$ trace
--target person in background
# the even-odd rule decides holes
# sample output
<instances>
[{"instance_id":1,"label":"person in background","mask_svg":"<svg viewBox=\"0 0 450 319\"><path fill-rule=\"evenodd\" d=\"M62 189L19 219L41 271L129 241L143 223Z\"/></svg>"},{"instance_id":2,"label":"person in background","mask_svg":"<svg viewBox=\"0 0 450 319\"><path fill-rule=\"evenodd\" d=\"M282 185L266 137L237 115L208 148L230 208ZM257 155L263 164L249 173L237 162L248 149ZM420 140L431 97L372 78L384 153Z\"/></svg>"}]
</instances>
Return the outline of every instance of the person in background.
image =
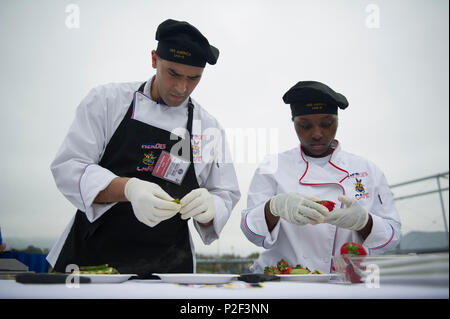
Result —
<instances>
[{"instance_id":1,"label":"person in background","mask_svg":"<svg viewBox=\"0 0 450 319\"><path fill-rule=\"evenodd\" d=\"M265 266L275 266L279 260L284 259L291 265L299 264L310 269L328 273L334 268L332 257L340 254L339 248L346 242L355 242L363 245L370 254L379 254L392 249L399 243L401 223L386 179L382 171L372 162L360 156L346 152L335 138L338 126L338 109L345 109L348 105L347 99L324 84L316 81L300 81L283 95L284 102L290 105L294 128L300 143L298 147L279 154L269 156L259 165L252 179L248 194L247 208L243 210L241 218L241 228L246 237L255 244L266 249L249 269L253 272L262 273ZM318 199L336 202L336 208L330 212L326 207L318 203ZM271 171L272 163L277 163L276 170Z\"/></svg>"},{"instance_id":2,"label":"person in background","mask_svg":"<svg viewBox=\"0 0 450 319\"><path fill-rule=\"evenodd\" d=\"M191 94L200 82L206 63L215 65L220 53L197 28L186 22L169 19L159 25L156 32L157 48L151 52L152 66L157 72L148 81L103 85L92 89L78 107L75 119L50 168L59 190L78 210L47 257L56 272L64 272L69 264L88 266L107 264L114 267L121 273L137 274L144 279L156 272L191 273L195 271L195 254L187 219L193 218L193 224L205 244L209 244L218 238L240 196L236 174L233 163L220 161L219 155L228 152L224 136L211 142L201 133L208 128L224 133L220 123L192 98ZM208 155L201 151L205 142L208 147Z\"/></svg>"}]
</instances>

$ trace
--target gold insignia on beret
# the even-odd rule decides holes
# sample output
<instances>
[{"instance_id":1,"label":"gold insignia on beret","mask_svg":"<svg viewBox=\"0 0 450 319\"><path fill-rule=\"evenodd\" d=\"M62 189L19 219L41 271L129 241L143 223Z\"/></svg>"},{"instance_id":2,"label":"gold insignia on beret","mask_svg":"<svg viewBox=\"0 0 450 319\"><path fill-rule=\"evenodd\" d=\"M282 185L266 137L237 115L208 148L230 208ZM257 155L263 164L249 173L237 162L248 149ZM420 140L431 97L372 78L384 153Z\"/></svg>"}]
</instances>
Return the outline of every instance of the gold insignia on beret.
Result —
<instances>
[{"instance_id":1,"label":"gold insignia on beret","mask_svg":"<svg viewBox=\"0 0 450 319\"><path fill-rule=\"evenodd\" d=\"M190 52L181 50L177 50L173 48L172 48L168 50L173 54L173 57L178 58L184 59L186 55L186 57L190 57L192 54Z\"/></svg>"},{"instance_id":2,"label":"gold insignia on beret","mask_svg":"<svg viewBox=\"0 0 450 319\"><path fill-rule=\"evenodd\" d=\"M312 110L320 110L327 106L327 104L325 103L308 103L304 105L307 107L311 107Z\"/></svg>"}]
</instances>

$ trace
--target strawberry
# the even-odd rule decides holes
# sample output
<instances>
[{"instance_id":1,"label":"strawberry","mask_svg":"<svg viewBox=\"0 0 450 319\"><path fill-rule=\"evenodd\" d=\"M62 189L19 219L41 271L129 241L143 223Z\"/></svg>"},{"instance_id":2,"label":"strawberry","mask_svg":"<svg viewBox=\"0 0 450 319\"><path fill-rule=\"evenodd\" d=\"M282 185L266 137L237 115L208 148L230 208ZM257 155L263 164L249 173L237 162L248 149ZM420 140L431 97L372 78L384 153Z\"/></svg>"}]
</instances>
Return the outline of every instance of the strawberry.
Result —
<instances>
[{"instance_id":1,"label":"strawberry","mask_svg":"<svg viewBox=\"0 0 450 319\"><path fill-rule=\"evenodd\" d=\"M284 273L289 266L290 268L290 265L283 259L281 259L277 264L277 266L278 270L282 273Z\"/></svg>"},{"instance_id":2,"label":"strawberry","mask_svg":"<svg viewBox=\"0 0 450 319\"><path fill-rule=\"evenodd\" d=\"M335 207L336 203L332 201L322 200L318 200L320 201L315 201L315 202L324 206L331 212Z\"/></svg>"},{"instance_id":3,"label":"strawberry","mask_svg":"<svg viewBox=\"0 0 450 319\"><path fill-rule=\"evenodd\" d=\"M367 255L367 253L363 246L357 243L353 242L347 242L342 246L340 251L341 253L341 255L363 256Z\"/></svg>"},{"instance_id":4,"label":"strawberry","mask_svg":"<svg viewBox=\"0 0 450 319\"><path fill-rule=\"evenodd\" d=\"M363 246L357 243L353 242L348 242L342 245L340 252L347 264L345 272L346 277L350 282L354 283L358 283L362 282L359 274L355 271L354 267L356 267L362 271L366 269L360 265L361 261L359 258L353 259L355 260L350 260L350 257L357 256L366 256L367 253Z\"/></svg>"},{"instance_id":5,"label":"strawberry","mask_svg":"<svg viewBox=\"0 0 450 319\"><path fill-rule=\"evenodd\" d=\"M334 210L336 204L334 203L336 202L323 200L322 203L330 212Z\"/></svg>"},{"instance_id":6,"label":"strawberry","mask_svg":"<svg viewBox=\"0 0 450 319\"><path fill-rule=\"evenodd\" d=\"M360 275L356 272L355 271L353 266L349 264L346 267L345 273L346 279L352 283L360 283L362 282L361 278L362 279Z\"/></svg>"},{"instance_id":7,"label":"strawberry","mask_svg":"<svg viewBox=\"0 0 450 319\"><path fill-rule=\"evenodd\" d=\"M286 260L282 259L279 261L278 262L276 267L265 267L268 268L277 269L275 270L279 272L275 272L275 274L290 274L292 269L294 269ZM272 273L271 271L270 273Z\"/></svg>"},{"instance_id":8,"label":"strawberry","mask_svg":"<svg viewBox=\"0 0 450 319\"><path fill-rule=\"evenodd\" d=\"M284 272L282 273L285 274L290 274L293 268L294 267L288 266Z\"/></svg>"}]
</instances>

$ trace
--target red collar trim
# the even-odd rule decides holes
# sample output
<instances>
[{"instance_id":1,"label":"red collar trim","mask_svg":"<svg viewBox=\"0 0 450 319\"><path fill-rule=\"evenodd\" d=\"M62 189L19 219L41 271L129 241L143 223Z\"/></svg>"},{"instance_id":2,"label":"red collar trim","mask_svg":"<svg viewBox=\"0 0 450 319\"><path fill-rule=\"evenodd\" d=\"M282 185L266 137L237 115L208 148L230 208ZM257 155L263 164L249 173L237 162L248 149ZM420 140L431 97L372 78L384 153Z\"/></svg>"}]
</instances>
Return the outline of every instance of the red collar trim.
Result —
<instances>
[{"instance_id":1,"label":"red collar trim","mask_svg":"<svg viewBox=\"0 0 450 319\"><path fill-rule=\"evenodd\" d=\"M300 154L302 159L306 164L306 168L303 174L299 180L299 183L305 185L323 185L336 184L334 183L317 183L313 184L307 183L303 183L302 180L308 171L309 167L309 162L304 158L303 153L301 149L301 144L300 146ZM343 179L342 179L338 182L340 183L342 182L349 177L349 172L346 170L337 166L331 161L333 157L334 153L338 147L339 143L336 139L336 146L332 152L330 158L328 162L329 163L334 167L339 170L347 174L346 175Z\"/></svg>"}]
</instances>

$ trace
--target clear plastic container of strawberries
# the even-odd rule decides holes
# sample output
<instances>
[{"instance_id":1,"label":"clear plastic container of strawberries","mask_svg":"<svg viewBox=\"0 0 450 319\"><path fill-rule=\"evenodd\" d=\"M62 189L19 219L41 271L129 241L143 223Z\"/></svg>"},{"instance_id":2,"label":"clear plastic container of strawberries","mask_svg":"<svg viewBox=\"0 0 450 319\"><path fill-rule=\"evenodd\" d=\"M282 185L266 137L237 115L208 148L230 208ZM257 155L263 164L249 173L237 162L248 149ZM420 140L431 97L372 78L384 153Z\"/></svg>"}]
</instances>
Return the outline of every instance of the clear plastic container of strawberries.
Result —
<instances>
[{"instance_id":1,"label":"clear plastic container of strawberries","mask_svg":"<svg viewBox=\"0 0 450 319\"><path fill-rule=\"evenodd\" d=\"M366 275L366 266L363 264L367 256L367 253L365 249L361 244L353 242L348 242L341 246L340 253L342 255L333 257L333 270L337 273L342 274L346 281L350 283L363 283Z\"/></svg>"}]
</instances>

